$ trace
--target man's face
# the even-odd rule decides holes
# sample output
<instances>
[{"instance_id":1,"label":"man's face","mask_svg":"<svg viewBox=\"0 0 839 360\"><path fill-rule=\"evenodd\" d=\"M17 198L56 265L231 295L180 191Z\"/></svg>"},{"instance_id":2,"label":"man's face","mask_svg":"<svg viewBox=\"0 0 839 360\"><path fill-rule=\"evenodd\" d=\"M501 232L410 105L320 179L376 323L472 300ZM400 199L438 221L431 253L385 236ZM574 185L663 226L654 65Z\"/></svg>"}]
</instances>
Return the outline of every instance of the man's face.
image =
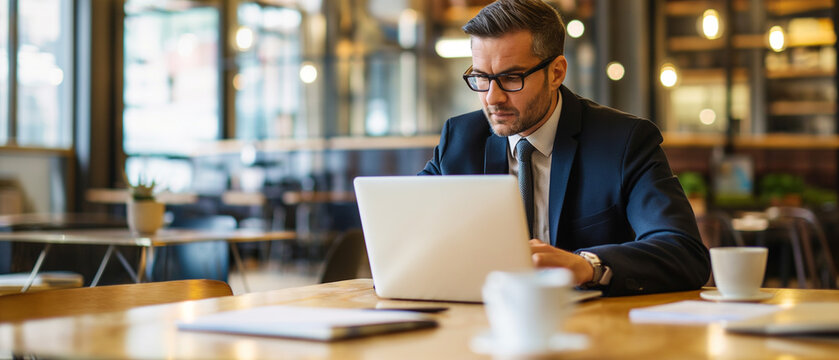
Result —
<instances>
[{"instance_id":1,"label":"man's face","mask_svg":"<svg viewBox=\"0 0 839 360\"><path fill-rule=\"evenodd\" d=\"M548 65L547 70L540 70L531 74L525 78L522 90L515 92L506 92L500 89L496 81L492 81L488 92L478 92L485 113L493 132L499 136L509 136L514 134L529 135L541 126L550 116L549 111L556 102L556 90L564 79L565 71L565 58L561 56ZM482 37L472 37L472 48L473 74L523 73L537 65L543 60L533 55L531 49L532 37L529 31L516 31L496 38Z\"/></svg>"}]
</instances>

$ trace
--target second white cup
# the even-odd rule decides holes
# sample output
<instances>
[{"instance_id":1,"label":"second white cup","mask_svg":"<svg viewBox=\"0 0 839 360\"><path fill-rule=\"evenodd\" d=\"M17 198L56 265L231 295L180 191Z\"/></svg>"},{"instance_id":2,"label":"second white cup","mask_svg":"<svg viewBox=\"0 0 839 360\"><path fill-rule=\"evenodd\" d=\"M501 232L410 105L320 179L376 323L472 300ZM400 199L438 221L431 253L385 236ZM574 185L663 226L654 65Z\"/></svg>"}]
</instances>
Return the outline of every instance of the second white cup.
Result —
<instances>
[{"instance_id":1,"label":"second white cup","mask_svg":"<svg viewBox=\"0 0 839 360\"><path fill-rule=\"evenodd\" d=\"M715 284L722 296L730 298L736 298L749 297L759 293L764 277L768 251L766 247L717 247L710 249L711 260Z\"/></svg>"}]
</instances>

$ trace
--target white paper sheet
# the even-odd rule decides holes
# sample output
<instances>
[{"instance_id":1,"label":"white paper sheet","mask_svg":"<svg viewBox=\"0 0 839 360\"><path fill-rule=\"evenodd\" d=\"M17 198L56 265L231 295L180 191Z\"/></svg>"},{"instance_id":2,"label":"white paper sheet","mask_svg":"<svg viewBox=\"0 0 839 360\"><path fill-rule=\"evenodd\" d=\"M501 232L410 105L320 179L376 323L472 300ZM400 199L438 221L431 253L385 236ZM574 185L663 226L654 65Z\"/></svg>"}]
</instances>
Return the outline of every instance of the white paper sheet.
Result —
<instances>
[{"instance_id":1,"label":"white paper sheet","mask_svg":"<svg viewBox=\"0 0 839 360\"><path fill-rule=\"evenodd\" d=\"M715 322L722 322L735 321L757 316L761 316L781 310L781 306L766 304L736 303L723 303L689 300L648 307L632 309L629 314L631 321L637 323L659 323L682 324L705 324Z\"/></svg>"}]
</instances>

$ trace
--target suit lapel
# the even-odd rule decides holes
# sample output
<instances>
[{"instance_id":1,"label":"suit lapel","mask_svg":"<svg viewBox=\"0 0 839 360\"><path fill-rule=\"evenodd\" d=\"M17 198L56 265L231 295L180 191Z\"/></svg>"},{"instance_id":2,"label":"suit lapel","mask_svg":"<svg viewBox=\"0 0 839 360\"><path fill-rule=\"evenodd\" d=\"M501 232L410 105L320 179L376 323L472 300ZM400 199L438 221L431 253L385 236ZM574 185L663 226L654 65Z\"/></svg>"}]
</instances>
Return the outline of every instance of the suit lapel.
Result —
<instances>
[{"instance_id":1,"label":"suit lapel","mask_svg":"<svg viewBox=\"0 0 839 360\"><path fill-rule=\"evenodd\" d=\"M580 103L576 96L563 85L560 89L562 97L562 109L552 152L549 198L550 244L557 247L557 238L559 219L561 214L571 170L578 146L578 142L575 136L581 131L581 112Z\"/></svg>"},{"instance_id":2,"label":"suit lapel","mask_svg":"<svg viewBox=\"0 0 839 360\"><path fill-rule=\"evenodd\" d=\"M508 141L506 137L501 137L490 133L490 134L486 141L484 165L484 174L509 174L509 166L507 156L507 151Z\"/></svg>"}]
</instances>

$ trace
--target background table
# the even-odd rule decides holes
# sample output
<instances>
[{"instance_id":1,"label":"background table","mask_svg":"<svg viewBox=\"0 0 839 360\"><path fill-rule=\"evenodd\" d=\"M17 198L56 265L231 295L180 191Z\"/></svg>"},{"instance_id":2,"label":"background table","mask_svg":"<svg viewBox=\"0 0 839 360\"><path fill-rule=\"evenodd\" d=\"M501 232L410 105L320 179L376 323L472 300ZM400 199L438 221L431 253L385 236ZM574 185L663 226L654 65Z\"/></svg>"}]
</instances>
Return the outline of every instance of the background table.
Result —
<instances>
[{"instance_id":1,"label":"background table","mask_svg":"<svg viewBox=\"0 0 839 360\"><path fill-rule=\"evenodd\" d=\"M273 304L327 307L362 308L384 305L417 305L412 302L379 299L374 293L370 279L348 281L197 301L138 308L132 310L105 314L49 319L12 324L0 324L0 350L10 350L17 353L78 358L156 358L245 359L268 358L347 359L452 359L489 358L469 351L471 337L488 328L483 306L477 304L445 303L450 309L434 316L441 322L438 328L329 343L224 334L178 331L175 322L208 313ZM567 323L566 331L588 335L591 343L587 350L562 354L561 358L580 359L636 358L641 359L692 359L835 358L839 351L838 345L815 341L732 334L726 333L719 324L695 325L636 324L629 321L628 313L631 308L699 298L699 291L652 295L596 299L579 305ZM839 290L768 289L776 295L767 303L792 304L808 301L839 301Z\"/></svg>"},{"instance_id":2,"label":"background table","mask_svg":"<svg viewBox=\"0 0 839 360\"><path fill-rule=\"evenodd\" d=\"M155 247L206 241L227 241L230 245L238 268L243 278L245 290L249 292L240 255L234 243L239 242L265 241L276 240L287 240L296 238L296 233L289 231L264 231L248 229L228 231L172 229L162 229L152 235L135 234L126 228L117 229L90 229L43 231L22 231L0 232L0 241L13 241L45 244L36 262L30 275L30 279L21 291L25 292L37 274L52 244L70 244L107 245L108 249L90 286L96 286L116 246L136 246L146 248L142 253L136 274L125 258L117 250L116 253L123 266L137 283L143 280L144 273L148 280L151 276Z\"/></svg>"}]
</instances>

